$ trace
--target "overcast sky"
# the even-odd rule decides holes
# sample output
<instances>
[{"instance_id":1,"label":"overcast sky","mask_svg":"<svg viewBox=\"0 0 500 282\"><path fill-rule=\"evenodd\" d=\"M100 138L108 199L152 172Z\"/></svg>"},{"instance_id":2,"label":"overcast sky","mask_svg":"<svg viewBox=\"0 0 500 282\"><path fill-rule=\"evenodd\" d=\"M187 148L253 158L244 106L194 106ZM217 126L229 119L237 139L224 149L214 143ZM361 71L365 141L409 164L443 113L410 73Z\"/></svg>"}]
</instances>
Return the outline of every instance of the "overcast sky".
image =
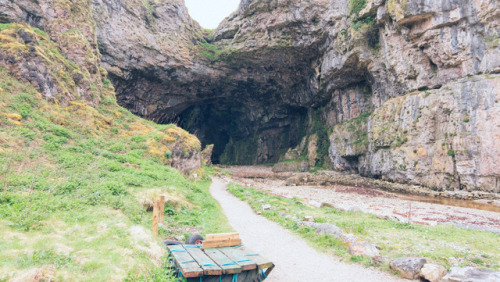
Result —
<instances>
[{"instance_id":1,"label":"overcast sky","mask_svg":"<svg viewBox=\"0 0 500 282\"><path fill-rule=\"evenodd\" d=\"M237 10L240 0L185 0L186 5L192 18L198 22L199 22L202 27L210 29L215 29L222 20L233 12Z\"/></svg>"}]
</instances>

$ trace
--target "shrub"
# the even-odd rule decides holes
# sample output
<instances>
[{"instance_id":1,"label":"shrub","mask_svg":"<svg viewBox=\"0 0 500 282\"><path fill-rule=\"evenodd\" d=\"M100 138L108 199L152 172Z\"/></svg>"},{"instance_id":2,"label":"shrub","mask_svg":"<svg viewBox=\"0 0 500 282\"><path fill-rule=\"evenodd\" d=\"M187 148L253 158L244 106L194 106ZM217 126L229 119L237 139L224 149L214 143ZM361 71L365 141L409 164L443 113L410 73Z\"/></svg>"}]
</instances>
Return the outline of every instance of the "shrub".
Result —
<instances>
[{"instance_id":1,"label":"shrub","mask_svg":"<svg viewBox=\"0 0 500 282\"><path fill-rule=\"evenodd\" d=\"M165 158L171 158L172 156L172 152L169 150L168 149L165 153Z\"/></svg>"},{"instance_id":2,"label":"shrub","mask_svg":"<svg viewBox=\"0 0 500 282\"><path fill-rule=\"evenodd\" d=\"M455 153L454 150L450 150L452 149L448 150L447 155L453 157L454 158L455 157Z\"/></svg>"},{"instance_id":3,"label":"shrub","mask_svg":"<svg viewBox=\"0 0 500 282\"><path fill-rule=\"evenodd\" d=\"M359 12L364 9L364 8L366 5L366 0L350 0L350 9L349 13L350 15L354 14L359 15Z\"/></svg>"}]
</instances>

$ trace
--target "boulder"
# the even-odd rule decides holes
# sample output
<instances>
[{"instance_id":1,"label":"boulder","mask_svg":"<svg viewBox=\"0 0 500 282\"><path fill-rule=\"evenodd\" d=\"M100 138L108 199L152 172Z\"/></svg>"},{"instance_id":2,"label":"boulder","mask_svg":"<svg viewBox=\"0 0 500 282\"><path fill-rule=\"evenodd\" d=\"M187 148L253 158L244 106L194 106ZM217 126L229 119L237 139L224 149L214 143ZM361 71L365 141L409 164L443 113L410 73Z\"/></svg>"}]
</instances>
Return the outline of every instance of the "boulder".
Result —
<instances>
[{"instance_id":1,"label":"boulder","mask_svg":"<svg viewBox=\"0 0 500 282\"><path fill-rule=\"evenodd\" d=\"M318 152L317 154L318 146L318 135L316 134L314 134L309 137L309 138L307 154L308 164L311 166L315 166L318 160Z\"/></svg>"},{"instance_id":2,"label":"boulder","mask_svg":"<svg viewBox=\"0 0 500 282\"><path fill-rule=\"evenodd\" d=\"M279 162L273 167L272 171L276 173L281 172L305 172L309 171L310 167L307 161L303 160L298 160L294 161Z\"/></svg>"},{"instance_id":3,"label":"boulder","mask_svg":"<svg viewBox=\"0 0 500 282\"><path fill-rule=\"evenodd\" d=\"M344 233L341 228L338 227L332 224L326 223L320 223L303 221L299 224L315 228L316 228L316 232L319 234L327 234L331 235L336 238L341 240L345 243L353 242L358 240L358 238L354 235L350 233Z\"/></svg>"},{"instance_id":4,"label":"boulder","mask_svg":"<svg viewBox=\"0 0 500 282\"><path fill-rule=\"evenodd\" d=\"M323 202L322 202L320 207L323 207L321 208L326 207L332 208L335 206L329 203Z\"/></svg>"},{"instance_id":5,"label":"boulder","mask_svg":"<svg viewBox=\"0 0 500 282\"><path fill-rule=\"evenodd\" d=\"M422 257L401 257L391 260L389 264L390 268L396 271L400 272L402 277L408 279L414 279L418 278L420 271L424 265L428 261Z\"/></svg>"},{"instance_id":6,"label":"boulder","mask_svg":"<svg viewBox=\"0 0 500 282\"><path fill-rule=\"evenodd\" d=\"M351 212L360 212L361 210L362 209L356 206L353 206L351 207L346 211Z\"/></svg>"},{"instance_id":7,"label":"boulder","mask_svg":"<svg viewBox=\"0 0 500 282\"><path fill-rule=\"evenodd\" d=\"M296 186L300 184L300 182L298 178L296 177L291 177L286 179L286 186Z\"/></svg>"},{"instance_id":8,"label":"boulder","mask_svg":"<svg viewBox=\"0 0 500 282\"><path fill-rule=\"evenodd\" d=\"M342 234L341 237L340 237L343 242L347 243L357 241L358 239L354 234L350 233L344 233L346 234Z\"/></svg>"},{"instance_id":9,"label":"boulder","mask_svg":"<svg viewBox=\"0 0 500 282\"><path fill-rule=\"evenodd\" d=\"M214 146L212 143L211 145L207 145L203 151L202 150L201 155L202 165L208 166L212 165L211 159Z\"/></svg>"},{"instance_id":10,"label":"boulder","mask_svg":"<svg viewBox=\"0 0 500 282\"><path fill-rule=\"evenodd\" d=\"M354 256L355 255L374 257L380 256L380 254L376 246L368 242L364 241L354 241L349 244L348 249L349 254Z\"/></svg>"},{"instance_id":11,"label":"boulder","mask_svg":"<svg viewBox=\"0 0 500 282\"><path fill-rule=\"evenodd\" d=\"M420 271L419 277L423 278L428 281L433 282L441 281L441 280L447 273L446 269L443 266L435 264L425 264Z\"/></svg>"},{"instance_id":12,"label":"boulder","mask_svg":"<svg viewBox=\"0 0 500 282\"><path fill-rule=\"evenodd\" d=\"M333 236L337 238L341 238L341 236L343 233L342 229L332 224L324 223L320 223L302 222L302 224L311 227L316 228L316 232L319 234L328 234Z\"/></svg>"},{"instance_id":13,"label":"boulder","mask_svg":"<svg viewBox=\"0 0 500 282\"><path fill-rule=\"evenodd\" d=\"M312 200L308 202L309 205L315 208L320 208L322 207L322 203Z\"/></svg>"},{"instance_id":14,"label":"boulder","mask_svg":"<svg viewBox=\"0 0 500 282\"><path fill-rule=\"evenodd\" d=\"M449 273L443 278L442 282L460 282L464 281L471 282L481 282L500 281L500 272L487 269L483 269L471 267L459 268L461 267L451 267Z\"/></svg>"}]
</instances>

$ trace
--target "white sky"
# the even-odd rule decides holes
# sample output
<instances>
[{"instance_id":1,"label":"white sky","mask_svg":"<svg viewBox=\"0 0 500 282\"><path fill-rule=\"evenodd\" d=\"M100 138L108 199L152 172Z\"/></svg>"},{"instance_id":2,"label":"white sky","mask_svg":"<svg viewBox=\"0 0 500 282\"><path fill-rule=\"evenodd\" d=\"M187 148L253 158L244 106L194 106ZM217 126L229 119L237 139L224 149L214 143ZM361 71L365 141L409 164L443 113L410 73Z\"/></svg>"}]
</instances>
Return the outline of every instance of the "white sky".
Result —
<instances>
[{"instance_id":1,"label":"white sky","mask_svg":"<svg viewBox=\"0 0 500 282\"><path fill-rule=\"evenodd\" d=\"M188 8L190 14L193 19L199 22L202 27L211 29L215 29L222 20L233 12L237 10L240 0L185 0L185 3Z\"/></svg>"}]
</instances>

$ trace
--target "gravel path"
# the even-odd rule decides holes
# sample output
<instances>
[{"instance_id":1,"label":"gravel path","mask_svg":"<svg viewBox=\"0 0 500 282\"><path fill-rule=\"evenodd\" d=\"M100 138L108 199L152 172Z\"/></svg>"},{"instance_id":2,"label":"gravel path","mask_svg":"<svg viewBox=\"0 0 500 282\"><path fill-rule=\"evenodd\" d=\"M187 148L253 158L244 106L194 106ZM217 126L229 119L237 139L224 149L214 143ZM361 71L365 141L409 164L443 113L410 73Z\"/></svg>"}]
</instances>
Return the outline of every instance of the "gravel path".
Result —
<instances>
[{"instance_id":1,"label":"gravel path","mask_svg":"<svg viewBox=\"0 0 500 282\"><path fill-rule=\"evenodd\" d=\"M227 183L220 179L214 178L210 191L213 196L220 204L230 223L240 235L245 245L274 262L276 266L267 281L285 281L289 282L298 281L304 282L339 281L345 282L350 281L409 281L399 279L388 274L372 268L365 268L359 265L342 263L334 257L317 251L311 247L303 240L277 224L258 215L246 203L241 201L226 191Z\"/></svg>"}]
</instances>

